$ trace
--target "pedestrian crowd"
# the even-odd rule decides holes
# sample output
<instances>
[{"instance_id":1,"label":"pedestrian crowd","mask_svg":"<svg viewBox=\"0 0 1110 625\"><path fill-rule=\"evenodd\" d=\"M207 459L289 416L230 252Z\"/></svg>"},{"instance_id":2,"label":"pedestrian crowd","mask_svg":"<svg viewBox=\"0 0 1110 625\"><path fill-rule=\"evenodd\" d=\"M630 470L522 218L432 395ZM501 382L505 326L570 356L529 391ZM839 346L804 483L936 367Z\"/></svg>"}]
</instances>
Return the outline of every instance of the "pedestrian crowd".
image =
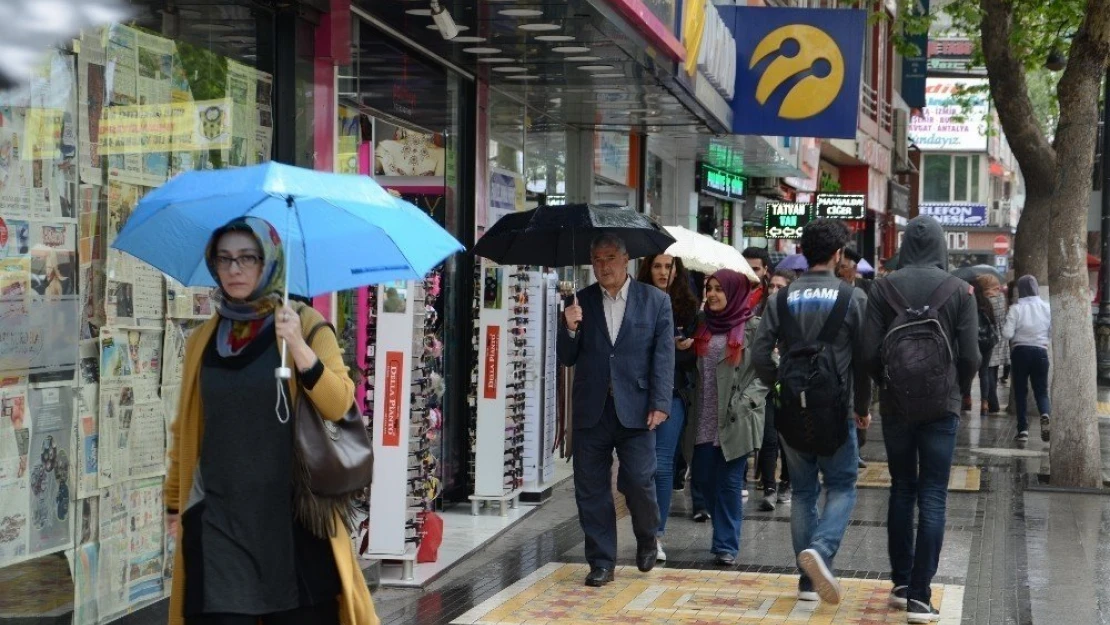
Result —
<instances>
[{"instance_id":1,"label":"pedestrian crowd","mask_svg":"<svg viewBox=\"0 0 1110 625\"><path fill-rule=\"evenodd\" d=\"M1000 413L997 385L1012 375L1020 444L1028 439L1027 387L1032 384L1042 440L1049 441L1051 420L1047 389L1050 312L1032 275L1009 284L1009 303L996 272L980 273L971 284L949 273L946 235L936 219L920 216L908 222L898 257L882 267L874 281L860 276L861 257L849 247L850 232L841 220L817 219L806 226L799 241L808 269L803 273L775 268L766 249L750 248L743 253L758 281L726 268L700 279L687 271L680 258L663 254L643 259L636 279L626 273L630 258L620 237L604 234L590 245L596 282L568 299L556 346L560 362L573 367L574 485L590 571L584 583L601 587L614 579L617 533L611 481L614 451L619 461L616 485L627 501L637 544L636 564L644 573L667 558L663 545L673 492L683 490L689 476L694 520L712 524L711 554L718 565L734 565L740 549L749 460L754 464L762 511L790 503L792 545L799 571L798 600L839 603L842 592L832 567L855 506L862 447L871 424L872 390L876 391L891 480L887 526L892 605L905 610L909 624L939 621L930 592L943 544L949 478L961 412L971 411L971 386L979 377L982 415Z\"/></svg>"}]
</instances>

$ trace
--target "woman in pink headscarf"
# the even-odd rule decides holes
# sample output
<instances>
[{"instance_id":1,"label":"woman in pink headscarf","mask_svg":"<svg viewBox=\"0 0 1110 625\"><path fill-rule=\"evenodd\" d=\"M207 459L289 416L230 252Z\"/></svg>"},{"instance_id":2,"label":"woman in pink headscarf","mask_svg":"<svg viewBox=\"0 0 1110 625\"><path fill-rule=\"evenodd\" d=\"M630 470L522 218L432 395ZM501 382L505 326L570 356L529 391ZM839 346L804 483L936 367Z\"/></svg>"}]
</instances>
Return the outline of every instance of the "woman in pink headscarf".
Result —
<instances>
[{"instance_id":1,"label":"woman in pink headscarf","mask_svg":"<svg viewBox=\"0 0 1110 625\"><path fill-rule=\"evenodd\" d=\"M693 477L703 495L713 526L712 552L718 565L729 566L734 564L738 552L742 520L742 493L749 455L759 446L763 436L765 402L767 390L756 378L746 346L753 340L758 323L751 297L752 285L742 274L727 269L716 272L706 282L704 319L694 333L698 370L697 390L687 444L693 444Z\"/></svg>"}]
</instances>

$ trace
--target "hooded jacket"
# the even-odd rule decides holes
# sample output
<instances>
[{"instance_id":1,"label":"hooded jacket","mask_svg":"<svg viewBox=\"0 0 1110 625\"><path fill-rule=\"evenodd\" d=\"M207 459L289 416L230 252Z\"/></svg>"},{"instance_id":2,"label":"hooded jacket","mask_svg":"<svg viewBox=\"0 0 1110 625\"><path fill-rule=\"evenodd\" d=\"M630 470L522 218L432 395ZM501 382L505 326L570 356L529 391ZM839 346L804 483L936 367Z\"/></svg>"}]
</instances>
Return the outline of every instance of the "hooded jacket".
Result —
<instances>
[{"instance_id":1,"label":"hooded jacket","mask_svg":"<svg viewBox=\"0 0 1110 625\"><path fill-rule=\"evenodd\" d=\"M899 265L897 270L881 280L887 281L900 292L911 307L923 307L936 289L947 279L956 279L947 272L947 239L938 221L929 216L920 216L908 222L899 254ZM939 313L939 320L952 348L954 366L948 374L953 382L948 404L949 412L960 414L962 395L968 394L979 367L980 359L978 344L978 314L972 287L964 283L963 287L945 303ZM881 356L882 343L896 316L894 309L878 295L879 291L873 288L869 302L864 334L864 360L871 375L880 385L880 399L884 400L887 392L883 385L883 364ZM892 406L893 402L883 401L884 406Z\"/></svg>"},{"instance_id":2,"label":"hooded jacket","mask_svg":"<svg viewBox=\"0 0 1110 625\"><path fill-rule=\"evenodd\" d=\"M1051 310L1049 304L1039 297L1039 286L1034 276L1026 275L1018 279L1017 286L1019 300L1009 309L1002 332L1003 336L1014 347L1032 347L1047 348L1049 343L1049 335L1051 328Z\"/></svg>"}]
</instances>

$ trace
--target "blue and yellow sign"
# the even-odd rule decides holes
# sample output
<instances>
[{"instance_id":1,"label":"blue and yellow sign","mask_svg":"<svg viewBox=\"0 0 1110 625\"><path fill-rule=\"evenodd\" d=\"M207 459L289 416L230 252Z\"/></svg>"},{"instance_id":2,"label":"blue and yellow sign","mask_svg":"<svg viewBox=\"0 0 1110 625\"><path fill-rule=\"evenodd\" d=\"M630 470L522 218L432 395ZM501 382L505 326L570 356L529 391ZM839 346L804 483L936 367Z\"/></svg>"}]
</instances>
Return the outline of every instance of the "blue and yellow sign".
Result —
<instances>
[{"instance_id":1,"label":"blue and yellow sign","mask_svg":"<svg viewBox=\"0 0 1110 625\"><path fill-rule=\"evenodd\" d=\"M866 33L866 11L850 9L808 9L717 6L718 10L737 41L737 71L736 94L732 102L734 134L831 138L855 138L859 108L861 64Z\"/></svg>"}]
</instances>

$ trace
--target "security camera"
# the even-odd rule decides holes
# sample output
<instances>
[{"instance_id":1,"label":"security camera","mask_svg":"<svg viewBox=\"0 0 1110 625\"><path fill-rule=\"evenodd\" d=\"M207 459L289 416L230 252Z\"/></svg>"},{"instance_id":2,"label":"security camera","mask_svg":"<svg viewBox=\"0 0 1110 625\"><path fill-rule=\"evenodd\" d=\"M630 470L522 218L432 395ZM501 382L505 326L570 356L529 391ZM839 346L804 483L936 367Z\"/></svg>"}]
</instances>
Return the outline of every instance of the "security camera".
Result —
<instances>
[{"instance_id":1,"label":"security camera","mask_svg":"<svg viewBox=\"0 0 1110 625\"><path fill-rule=\"evenodd\" d=\"M430 4L432 17L443 39L448 40L452 40L459 34L459 30L451 16L445 8L441 6L439 0L431 0Z\"/></svg>"}]
</instances>

